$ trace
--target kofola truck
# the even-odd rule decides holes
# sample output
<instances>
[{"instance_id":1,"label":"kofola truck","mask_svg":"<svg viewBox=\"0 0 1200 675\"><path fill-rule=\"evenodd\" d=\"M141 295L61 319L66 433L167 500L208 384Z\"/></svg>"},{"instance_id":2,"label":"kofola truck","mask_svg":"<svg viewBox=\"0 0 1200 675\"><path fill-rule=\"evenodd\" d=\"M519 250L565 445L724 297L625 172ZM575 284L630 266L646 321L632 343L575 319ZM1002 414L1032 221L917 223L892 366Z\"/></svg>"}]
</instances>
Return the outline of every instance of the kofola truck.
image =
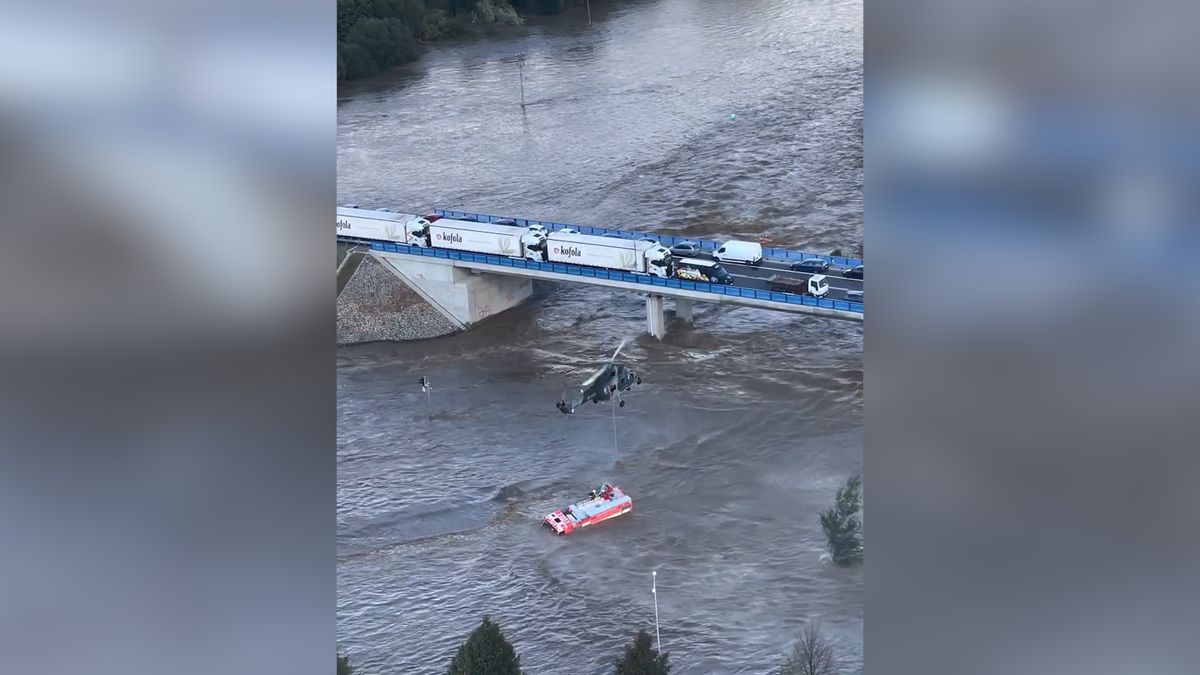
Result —
<instances>
[{"instance_id":1,"label":"kofola truck","mask_svg":"<svg viewBox=\"0 0 1200 675\"><path fill-rule=\"evenodd\" d=\"M442 218L428 224L428 243L431 247L541 261L545 260L546 235L540 225L530 228L512 225L473 222Z\"/></svg>"},{"instance_id":2,"label":"kofola truck","mask_svg":"<svg viewBox=\"0 0 1200 675\"><path fill-rule=\"evenodd\" d=\"M336 227L338 236L362 240L383 241L422 246L426 245L427 228L432 220L436 220L437 216L422 217L414 214L406 214L387 211L378 211L346 207L337 207Z\"/></svg>"},{"instance_id":3,"label":"kofola truck","mask_svg":"<svg viewBox=\"0 0 1200 675\"><path fill-rule=\"evenodd\" d=\"M665 278L671 276L672 260L670 251L657 242L605 237L557 231L548 235L546 242L547 260L551 262L575 264L649 275Z\"/></svg>"}]
</instances>

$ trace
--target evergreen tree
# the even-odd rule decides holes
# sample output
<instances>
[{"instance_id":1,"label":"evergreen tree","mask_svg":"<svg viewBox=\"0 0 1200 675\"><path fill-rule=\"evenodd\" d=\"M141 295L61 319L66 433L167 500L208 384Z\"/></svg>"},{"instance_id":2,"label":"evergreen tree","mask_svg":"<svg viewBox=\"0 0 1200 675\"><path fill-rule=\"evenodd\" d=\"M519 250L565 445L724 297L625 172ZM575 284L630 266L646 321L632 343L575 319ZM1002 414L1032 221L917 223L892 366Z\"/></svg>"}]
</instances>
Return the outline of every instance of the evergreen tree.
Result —
<instances>
[{"instance_id":1,"label":"evergreen tree","mask_svg":"<svg viewBox=\"0 0 1200 675\"><path fill-rule=\"evenodd\" d=\"M352 675L353 669L349 663L348 656L340 652L337 655L337 675Z\"/></svg>"},{"instance_id":2,"label":"evergreen tree","mask_svg":"<svg viewBox=\"0 0 1200 675\"><path fill-rule=\"evenodd\" d=\"M668 675L670 670L669 655L652 648L651 636L643 628L626 648L623 658L619 659L615 662L615 675Z\"/></svg>"},{"instance_id":3,"label":"evergreen tree","mask_svg":"<svg viewBox=\"0 0 1200 675\"><path fill-rule=\"evenodd\" d=\"M485 617L479 627L474 630L458 650L449 667L448 675L520 675L519 658L511 644L505 639L498 624Z\"/></svg>"},{"instance_id":4,"label":"evergreen tree","mask_svg":"<svg viewBox=\"0 0 1200 675\"><path fill-rule=\"evenodd\" d=\"M556 14L561 12L564 8L565 4L565 0L512 0L512 6L520 10L543 14Z\"/></svg>"},{"instance_id":5,"label":"evergreen tree","mask_svg":"<svg viewBox=\"0 0 1200 675\"><path fill-rule=\"evenodd\" d=\"M791 653L784 660L780 670L780 675L835 675L838 670L837 658L833 647L822 635L818 624L812 623L798 636Z\"/></svg>"},{"instance_id":6,"label":"evergreen tree","mask_svg":"<svg viewBox=\"0 0 1200 675\"><path fill-rule=\"evenodd\" d=\"M827 541L828 549L834 562L840 565L846 565L856 562L861 562L863 558L863 547L861 533L861 477L856 475L847 481L846 485L837 492L834 506L820 514L820 519Z\"/></svg>"}]
</instances>

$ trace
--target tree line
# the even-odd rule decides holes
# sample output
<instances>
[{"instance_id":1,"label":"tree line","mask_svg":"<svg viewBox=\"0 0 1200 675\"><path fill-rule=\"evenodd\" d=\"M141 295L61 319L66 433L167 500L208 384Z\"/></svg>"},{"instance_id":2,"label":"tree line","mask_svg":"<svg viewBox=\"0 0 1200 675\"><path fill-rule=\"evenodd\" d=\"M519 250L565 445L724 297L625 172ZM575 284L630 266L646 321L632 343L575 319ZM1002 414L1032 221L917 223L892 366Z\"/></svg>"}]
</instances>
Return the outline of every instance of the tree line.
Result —
<instances>
[{"instance_id":1,"label":"tree line","mask_svg":"<svg viewBox=\"0 0 1200 675\"><path fill-rule=\"evenodd\" d=\"M556 14L576 0L337 0L337 78L343 80L364 77L418 58L417 43L478 32L497 25L518 25L523 23L522 14Z\"/></svg>"},{"instance_id":2,"label":"tree line","mask_svg":"<svg viewBox=\"0 0 1200 675\"><path fill-rule=\"evenodd\" d=\"M481 623L460 646L448 666L447 675L523 675L519 655L505 637L499 625L486 616ZM835 648L822 634L819 624L811 623L797 638L791 652L784 657L779 668L780 675L837 675L840 666ZM649 633L643 628L625 647L622 655L613 661L613 675L669 675L671 667L668 654L653 647ZM355 669L350 665L348 656L339 652L337 656L337 675L352 675Z\"/></svg>"},{"instance_id":3,"label":"tree line","mask_svg":"<svg viewBox=\"0 0 1200 675\"><path fill-rule=\"evenodd\" d=\"M519 656L497 623L486 616L459 648L449 664L447 675L522 675ZM862 562L861 517L862 501L860 476L854 475L837 492L834 505L819 515L831 560L836 564L844 566ZM840 672L841 666L835 647L822 633L819 623L812 622L798 635L790 652L782 659L778 671L780 675L835 675ZM669 654L654 648L649 632L642 628L625 648L623 654L614 661L614 675L670 675ZM337 658L337 675L353 675L348 656L339 651Z\"/></svg>"}]
</instances>

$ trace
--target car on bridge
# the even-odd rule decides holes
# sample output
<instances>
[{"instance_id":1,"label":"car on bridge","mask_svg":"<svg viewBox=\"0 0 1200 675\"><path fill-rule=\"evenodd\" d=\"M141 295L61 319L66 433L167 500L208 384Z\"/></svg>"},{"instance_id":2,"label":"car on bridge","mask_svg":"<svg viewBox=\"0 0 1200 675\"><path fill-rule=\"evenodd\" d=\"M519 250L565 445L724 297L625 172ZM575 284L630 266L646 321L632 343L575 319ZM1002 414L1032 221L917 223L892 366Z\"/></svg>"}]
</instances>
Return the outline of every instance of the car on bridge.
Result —
<instances>
[{"instance_id":1,"label":"car on bridge","mask_svg":"<svg viewBox=\"0 0 1200 675\"><path fill-rule=\"evenodd\" d=\"M699 243L686 241L677 243L669 248L671 253L674 257L693 258L701 254L702 250Z\"/></svg>"},{"instance_id":2,"label":"car on bridge","mask_svg":"<svg viewBox=\"0 0 1200 675\"><path fill-rule=\"evenodd\" d=\"M827 274L829 267L829 263L819 258L810 258L792 263L789 267L790 270L813 274Z\"/></svg>"},{"instance_id":3,"label":"car on bridge","mask_svg":"<svg viewBox=\"0 0 1200 675\"><path fill-rule=\"evenodd\" d=\"M863 280L863 265L859 265L844 271L842 275L845 278Z\"/></svg>"},{"instance_id":4,"label":"car on bridge","mask_svg":"<svg viewBox=\"0 0 1200 675\"><path fill-rule=\"evenodd\" d=\"M763 257L763 249L761 243L732 240L724 243L712 254L714 259L722 263L728 262L756 266L762 263Z\"/></svg>"},{"instance_id":5,"label":"car on bridge","mask_svg":"<svg viewBox=\"0 0 1200 675\"><path fill-rule=\"evenodd\" d=\"M852 291L846 291L846 300L852 302L863 303L864 296L863 291Z\"/></svg>"}]
</instances>

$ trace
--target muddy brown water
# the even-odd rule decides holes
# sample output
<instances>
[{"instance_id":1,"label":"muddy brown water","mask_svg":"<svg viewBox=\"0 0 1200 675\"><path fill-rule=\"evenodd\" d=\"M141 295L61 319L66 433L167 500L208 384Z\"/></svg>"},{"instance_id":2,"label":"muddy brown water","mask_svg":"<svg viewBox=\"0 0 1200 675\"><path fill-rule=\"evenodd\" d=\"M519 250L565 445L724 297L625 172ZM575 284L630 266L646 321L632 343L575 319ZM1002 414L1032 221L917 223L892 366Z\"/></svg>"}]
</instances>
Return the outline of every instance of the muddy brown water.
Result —
<instances>
[{"instance_id":1,"label":"muddy brown water","mask_svg":"<svg viewBox=\"0 0 1200 675\"><path fill-rule=\"evenodd\" d=\"M661 635L678 673L764 673L776 666L796 630L819 618L852 673L862 671L862 570L827 567L817 513L829 505L839 484L862 466L862 325L742 308L698 305L694 326L674 322L663 342L646 337L643 299L633 294L570 285L542 285L534 300L458 336L425 342L344 347L338 350L338 636L363 673L442 673L457 645L485 613L499 620L530 673L606 673L632 632L655 623L650 571L658 570ZM809 248L850 247L861 241L861 3L775 1L658 0L594 7L591 29L582 14L532 24L511 36L439 46L410 68L339 89L339 202L402 209L456 208L701 236L769 236L780 243ZM572 417L559 414L553 403L627 336L624 358L644 375L625 408L614 409L589 404ZM544 513L578 499L605 479L621 485L635 500L632 514L565 538L539 526ZM524 53L527 106L522 114L514 55ZM416 381L423 375L434 384L430 406Z\"/></svg>"}]
</instances>

